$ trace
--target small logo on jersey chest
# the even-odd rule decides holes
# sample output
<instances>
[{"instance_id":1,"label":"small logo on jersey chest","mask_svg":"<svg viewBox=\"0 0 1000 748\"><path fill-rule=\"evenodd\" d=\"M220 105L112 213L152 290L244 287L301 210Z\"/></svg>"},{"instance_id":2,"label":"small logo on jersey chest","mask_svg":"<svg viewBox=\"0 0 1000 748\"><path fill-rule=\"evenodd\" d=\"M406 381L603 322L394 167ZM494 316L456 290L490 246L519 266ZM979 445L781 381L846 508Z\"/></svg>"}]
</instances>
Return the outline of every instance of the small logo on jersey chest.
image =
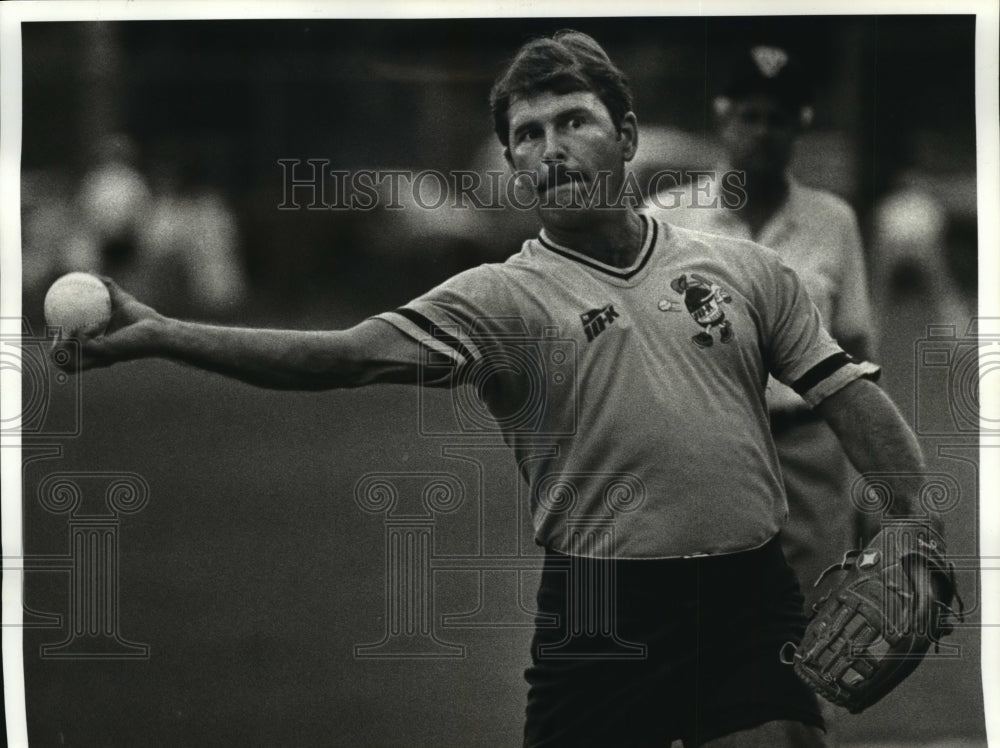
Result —
<instances>
[{"instance_id":1,"label":"small logo on jersey chest","mask_svg":"<svg viewBox=\"0 0 1000 748\"><path fill-rule=\"evenodd\" d=\"M608 304L602 308L598 308L590 310L580 315L584 331L588 342L592 341L599 335L621 315L615 311L613 304Z\"/></svg>"},{"instance_id":2,"label":"small logo on jersey chest","mask_svg":"<svg viewBox=\"0 0 1000 748\"><path fill-rule=\"evenodd\" d=\"M711 280L695 273L681 275L669 284L675 292L683 295L683 303L692 318L703 330L691 338L698 347L704 348L712 346L714 342L713 331L717 329L720 342L727 344L732 341L734 334L731 323L727 320L723 305L732 303L732 298L730 294Z\"/></svg>"}]
</instances>

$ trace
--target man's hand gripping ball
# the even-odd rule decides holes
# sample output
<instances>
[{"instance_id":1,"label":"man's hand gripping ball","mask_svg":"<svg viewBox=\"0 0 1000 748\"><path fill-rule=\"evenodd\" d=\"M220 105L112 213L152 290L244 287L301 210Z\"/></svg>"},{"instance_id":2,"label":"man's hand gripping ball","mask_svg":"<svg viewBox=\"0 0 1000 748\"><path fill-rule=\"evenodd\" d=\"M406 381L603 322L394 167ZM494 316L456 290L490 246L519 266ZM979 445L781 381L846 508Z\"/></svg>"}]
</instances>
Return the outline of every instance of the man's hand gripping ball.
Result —
<instances>
[{"instance_id":1,"label":"man's hand gripping ball","mask_svg":"<svg viewBox=\"0 0 1000 748\"><path fill-rule=\"evenodd\" d=\"M64 370L71 371L104 366L157 353L157 329L164 324L165 318L124 291L111 278L99 277L86 273L71 273L57 280L49 290L44 303L46 322L51 326L61 328L53 344L54 350L63 354L54 358Z\"/></svg>"}]
</instances>

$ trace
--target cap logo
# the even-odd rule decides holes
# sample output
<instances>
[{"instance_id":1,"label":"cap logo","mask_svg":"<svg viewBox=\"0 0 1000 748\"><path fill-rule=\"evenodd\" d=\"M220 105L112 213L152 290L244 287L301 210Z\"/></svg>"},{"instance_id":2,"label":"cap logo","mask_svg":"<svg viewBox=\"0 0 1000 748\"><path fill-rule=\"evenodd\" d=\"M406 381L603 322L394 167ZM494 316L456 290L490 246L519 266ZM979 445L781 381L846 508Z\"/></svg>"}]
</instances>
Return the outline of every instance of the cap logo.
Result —
<instances>
[{"instance_id":1,"label":"cap logo","mask_svg":"<svg viewBox=\"0 0 1000 748\"><path fill-rule=\"evenodd\" d=\"M778 75L788 62L789 58L785 51L776 47L758 46L751 49L751 54L755 63L762 75L766 78L773 78Z\"/></svg>"}]
</instances>

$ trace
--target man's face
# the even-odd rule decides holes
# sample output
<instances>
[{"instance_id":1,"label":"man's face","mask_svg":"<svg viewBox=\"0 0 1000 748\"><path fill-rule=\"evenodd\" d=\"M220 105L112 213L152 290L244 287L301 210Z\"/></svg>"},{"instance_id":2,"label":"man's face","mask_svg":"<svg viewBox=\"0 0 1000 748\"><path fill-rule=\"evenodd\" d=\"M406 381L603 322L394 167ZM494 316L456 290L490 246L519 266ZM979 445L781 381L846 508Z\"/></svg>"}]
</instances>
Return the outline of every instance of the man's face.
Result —
<instances>
[{"instance_id":1,"label":"man's face","mask_svg":"<svg viewBox=\"0 0 1000 748\"><path fill-rule=\"evenodd\" d=\"M791 160L794 142L799 132L798 113L772 96L759 94L739 98L733 102L731 110L724 115L721 124L721 138L732 167L754 175L769 176L778 176L786 170Z\"/></svg>"},{"instance_id":2,"label":"man's face","mask_svg":"<svg viewBox=\"0 0 1000 748\"><path fill-rule=\"evenodd\" d=\"M547 92L513 99L508 110L509 128L509 146L506 153L509 162L516 171L532 172L538 176L535 182L543 224L564 228L571 228L593 221L601 206L613 205L618 198L624 181L624 164L634 156L637 137L634 114L627 114L620 129L615 126L606 107L592 91L580 91L566 94Z\"/></svg>"}]
</instances>

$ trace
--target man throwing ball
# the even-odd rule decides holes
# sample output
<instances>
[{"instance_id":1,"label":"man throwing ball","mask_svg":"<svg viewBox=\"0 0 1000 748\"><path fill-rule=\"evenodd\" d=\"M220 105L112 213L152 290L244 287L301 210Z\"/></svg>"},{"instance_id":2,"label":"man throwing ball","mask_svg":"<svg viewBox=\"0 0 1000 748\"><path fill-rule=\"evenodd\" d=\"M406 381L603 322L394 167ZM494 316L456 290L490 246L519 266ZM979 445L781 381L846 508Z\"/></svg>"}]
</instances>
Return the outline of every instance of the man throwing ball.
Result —
<instances>
[{"instance_id":1,"label":"man throwing ball","mask_svg":"<svg viewBox=\"0 0 1000 748\"><path fill-rule=\"evenodd\" d=\"M688 747L823 745L823 723L815 695L778 656L784 644L800 642L805 627L800 590L775 538L788 514L777 456L769 431L764 387L770 374L791 387L828 422L859 470L894 475L892 515L912 521L924 543L940 539L939 520L919 508L914 488L924 465L915 439L887 397L871 380L879 368L852 359L831 339L796 275L771 251L750 242L675 228L617 200L640 137L627 79L592 38L571 30L525 43L499 77L490 96L496 133L512 170L534 175L542 229L506 262L468 269L406 305L341 331L299 331L214 327L166 318L111 284L113 315L106 334L82 342L82 367L101 366L142 357L170 358L267 388L313 390L392 382L455 387L474 380L518 459L528 485L536 538L547 554L538 599L540 613L557 616L558 627L537 626L533 642L524 738L525 746L664 746L679 738ZM494 355L537 355L544 370L552 337L574 342L573 387L553 375L526 382L527 367L496 366L489 378L471 376ZM545 406L533 419L508 417L531 386L542 386ZM576 488L572 515L547 488L568 481ZM607 488L614 482L632 484L634 501L618 501ZM580 611L600 611L600 625L579 621ZM589 520L613 532L586 532ZM598 184L605 200L592 200Z\"/></svg>"}]
</instances>

